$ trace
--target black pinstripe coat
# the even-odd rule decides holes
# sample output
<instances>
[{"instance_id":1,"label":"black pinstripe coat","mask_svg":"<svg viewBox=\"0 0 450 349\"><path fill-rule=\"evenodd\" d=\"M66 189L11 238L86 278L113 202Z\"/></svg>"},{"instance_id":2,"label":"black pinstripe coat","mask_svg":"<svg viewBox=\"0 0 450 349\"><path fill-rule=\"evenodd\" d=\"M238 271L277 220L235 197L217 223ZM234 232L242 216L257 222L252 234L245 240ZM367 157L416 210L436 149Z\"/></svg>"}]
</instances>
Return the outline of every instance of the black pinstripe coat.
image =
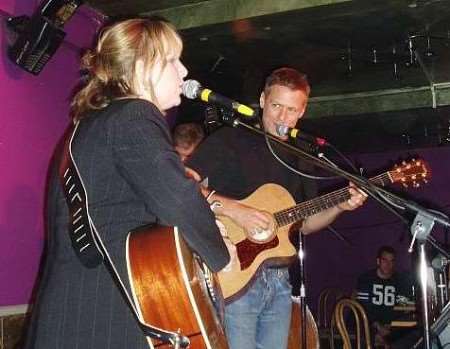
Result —
<instances>
[{"instance_id":1,"label":"black pinstripe coat","mask_svg":"<svg viewBox=\"0 0 450 349\"><path fill-rule=\"evenodd\" d=\"M215 224L213 215L194 182L185 178L182 164L173 149L170 133L164 118L156 108L148 102L136 99L115 101L106 108L91 115L81 122L77 136L73 144L73 154L87 190L90 214L122 276L125 280L125 239L129 230L144 224L157 221L163 224L178 226L187 241L214 271L222 268L228 261L228 254ZM71 247L68 232L68 211L59 179L54 175L49 186L48 201L48 244L44 267L32 316L25 348L60 349L101 349L105 348L130 349L149 348L124 302L103 265L93 269L83 267Z\"/></svg>"}]
</instances>

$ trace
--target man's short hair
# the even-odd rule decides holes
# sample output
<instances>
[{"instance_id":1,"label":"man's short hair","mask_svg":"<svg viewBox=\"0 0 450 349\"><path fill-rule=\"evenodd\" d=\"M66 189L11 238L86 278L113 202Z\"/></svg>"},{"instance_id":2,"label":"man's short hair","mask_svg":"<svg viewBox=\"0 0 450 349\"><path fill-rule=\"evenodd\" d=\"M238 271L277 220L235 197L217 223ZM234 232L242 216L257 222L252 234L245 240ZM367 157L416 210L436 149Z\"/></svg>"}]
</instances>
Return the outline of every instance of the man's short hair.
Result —
<instances>
[{"instance_id":1,"label":"man's short hair","mask_svg":"<svg viewBox=\"0 0 450 349\"><path fill-rule=\"evenodd\" d=\"M293 68L286 67L282 67L273 71L266 79L265 83L264 92L266 94L270 93L270 88L274 85L279 85L287 87L293 90L300 90L304 92L308 97L310 92L310 86L308 81L306 75Z\"/></svg>"},{"instance_id":2,"label":"man's short hair","mask_svg":"<svg viewBox=\"0 0 450 349\"><path fill-rule=\"evenodd\" d=\"M379 247L377 254L377 258L381 258L381 256L385 253L386 253L390 254L395 255L395 249L393 247L386 245Z\"/></svg>"},{"instance_id":3,"label":"man's short hair","mask_svg":"<svg viewBox=\"0 0 450 349\"><path fill-rule=\"evenodd\" d=\"M173 139L175 147L176 146L189 147L194 145L195 146L199 144L203 139L205 135L204 131L201 125L196 123L184 123L178 125L174 128L173 135Z\"/></svg>"}]
</instances>

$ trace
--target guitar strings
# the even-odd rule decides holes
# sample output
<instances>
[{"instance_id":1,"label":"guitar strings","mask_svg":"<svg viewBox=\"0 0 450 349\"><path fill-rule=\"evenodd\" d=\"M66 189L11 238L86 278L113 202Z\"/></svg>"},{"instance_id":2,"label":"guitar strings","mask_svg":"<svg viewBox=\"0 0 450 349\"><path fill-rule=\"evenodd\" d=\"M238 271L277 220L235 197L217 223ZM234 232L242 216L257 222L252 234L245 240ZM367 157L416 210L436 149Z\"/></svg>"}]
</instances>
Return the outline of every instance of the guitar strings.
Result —
<instances>
[{"instance_id":1,"label":"guitar strings","mask_svg":"<svg viewBox=\"0 0 450 349\"><path fill-rule=\"evenodd\" d=\"M278 226L283 226L313 214L316 210L318 212L324 209L332 207L346 200L350 197L350 193L348 192L349 186L335 191L299 204L293 207L276 212L274 216L277 222ZM389 181L389 172L373 177L370 182L380 181L383 185L385 176ZM318 206L321 210L317 210Z\"/></svg>"}]
</instances>

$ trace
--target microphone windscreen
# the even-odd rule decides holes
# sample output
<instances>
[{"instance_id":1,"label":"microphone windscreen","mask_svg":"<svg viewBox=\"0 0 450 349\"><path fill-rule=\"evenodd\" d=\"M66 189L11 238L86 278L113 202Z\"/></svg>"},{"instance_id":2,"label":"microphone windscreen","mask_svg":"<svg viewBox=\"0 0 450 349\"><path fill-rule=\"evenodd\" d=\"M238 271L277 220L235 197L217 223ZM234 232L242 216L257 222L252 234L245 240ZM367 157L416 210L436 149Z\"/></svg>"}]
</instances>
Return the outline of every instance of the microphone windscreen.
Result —
<instances>
[{"instance_id":1,"label":"microphone windscreen","mask_svg":"<svg viewBox=\"0 0 450 349\"><path fill-rule=\"evenodd\" d=\"M437 270L442 269L446 265L448 261L447 260L443 255L439 253L435 258L434 257L431 263L432 264L432 268L437 269Z\"/></svg>"},{"instance_id":2,"label":"microphone windscreen","mask_svg":"<svg viewBox=\"0 0 450 349\"><path fill-rule=\"evenodd\" d=\"M287 135L289 131L289 127L284 125L276 124L275 128L278 136L285 136Z\"/></svg>"},{"instance_id":3,"label":"microphone windscreen","mask_svg":"<svg viewBox=\"0 0 450 349\"><path fill-rule=\"evenodd\" d=\"M186 98L190 99L194 99L198 97L199 92L201 88L201 84L198 81L194 80L185 80L182 86L182 93Z\"/></svg>"}]
</instances>

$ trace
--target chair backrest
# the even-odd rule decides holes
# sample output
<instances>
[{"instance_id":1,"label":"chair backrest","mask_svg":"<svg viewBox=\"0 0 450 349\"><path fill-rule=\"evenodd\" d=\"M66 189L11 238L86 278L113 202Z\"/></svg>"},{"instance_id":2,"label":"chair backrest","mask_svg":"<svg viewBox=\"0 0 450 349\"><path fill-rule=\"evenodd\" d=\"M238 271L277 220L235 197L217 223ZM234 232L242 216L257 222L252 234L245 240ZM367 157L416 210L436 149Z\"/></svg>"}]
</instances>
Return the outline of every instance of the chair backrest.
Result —
<instances>
[{"instance_id":1,"label":"chair backrest","mask_svg":"<svg viewBox=\"0 0 450 349\"><path fill-rule=\"evenodd\" d=\"M324 328L330 328L331 319L333 314L336 303L345 296L343 291L337 288L326 288L322 290L319 296L318 305L317 324L319 329Z\"/></svg>"},{"instance_id":2,"label":"chair backrest","mask_svg":"<svg viewBox=\"0 0 450 349\"><path fill-rule=\"evenodd\" d=\"M332 323L336 323L337 327L342 338L344 349L352 349L352 344L350 338L350 333L346 321L346 316L349 312L353 314L355 321L355 331L356 348L361 349L362 337L362 331L364 331L364 337L366 344L363 348L372 349L370 330L368 319L365 311L361 304L354 300L345 298L337 303L334 311Z\"/></svg>"}]
</instances>

